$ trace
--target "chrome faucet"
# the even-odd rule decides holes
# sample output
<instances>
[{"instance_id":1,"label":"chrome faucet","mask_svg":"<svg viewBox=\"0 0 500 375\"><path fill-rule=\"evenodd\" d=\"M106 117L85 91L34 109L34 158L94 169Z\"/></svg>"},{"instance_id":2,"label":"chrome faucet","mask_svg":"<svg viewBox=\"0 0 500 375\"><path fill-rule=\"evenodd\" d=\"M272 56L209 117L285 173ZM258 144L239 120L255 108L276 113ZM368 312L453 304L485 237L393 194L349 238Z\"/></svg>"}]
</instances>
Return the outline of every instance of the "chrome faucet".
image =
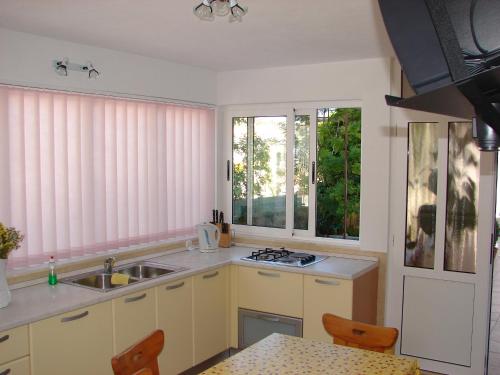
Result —
<instances>
[{"instance_id":1,"label":"chrome faucet","mask_svg":"<svg viewBox=\"0 0 500 375\"><path fill-rule=\"evenodd\" d=\"M108 257L110 258L106 258L104 262L104 273L107 274L112 274L113 272L113 267L116 261L116 257Z\"/></svg>"}]
</instances>

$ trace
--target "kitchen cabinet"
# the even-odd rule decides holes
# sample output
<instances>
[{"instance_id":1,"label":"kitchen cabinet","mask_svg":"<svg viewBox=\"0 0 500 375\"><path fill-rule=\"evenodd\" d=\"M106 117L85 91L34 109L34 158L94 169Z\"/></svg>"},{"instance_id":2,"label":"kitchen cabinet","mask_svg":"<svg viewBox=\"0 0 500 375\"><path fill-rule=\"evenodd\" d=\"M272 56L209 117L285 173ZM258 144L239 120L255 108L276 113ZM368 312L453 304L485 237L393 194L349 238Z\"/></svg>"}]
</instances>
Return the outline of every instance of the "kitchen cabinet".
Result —
<instances>
[{"instance_id":1,"label":"kitchen cabinet","mask_svg":"<svg viewBox=\"0 0 500 375\"><path fill-rule=\"evenodd\" d=\"M193 366L193 323L192 300L192 281L190 277L185 279L177 280L161 286L157 287L158 305L158 328L165 332L165 345L163 350L159 357L160 374L177 374Z\"/></svg>"},{"instance_id":2,"label":"kitchen cabinet","mask_svg":"<svg viewBox=\"0 0 500 375\"><path fill-rule=\"evenodd\" d=\"M238 272L238 305L243 308L293 317L302 318L303 314L303 274L278 271L274 269L264 269L240 266Z\"/></svg>"},{"instance_id":3,"label":"kitchen cabinet","mask_svg":"<svg viewBox=\"0 0 500 375\"><path fill-rule=\"evenodd\" d=\"M155 289L144 290L121 297L113 300L113 317L114 339L114 354L118 354L153 332L156 325L156 304Z\"/></svg>"},{"instance_id":4,"label":"kitchen cabinet","mask_svg":"<svg viewBox=\"0 0 500 375\"><path fill-rule=\"evenodd\" d=\"M322 322L322 317L324 313L331 313L349 319L371 324L375 324L377 315L377 291L378 269L374 269L352 280L318 276L304 275L304 310L303 333L304 338L316 339L328 342L332 342L332 338L325 332Z\"/></svg>"},{"instance_id":5,"label":"kitchen cabinet","mask_svg":"<svg viewBox=\"0 0 500 375\"><path fill-rule=\"evenodd\" d=\"M29 357L23 357L25 358L18 359L8 363L0 365L0 375L30 375L30 368Z\"/></svg>"},{"instance_id":6,"label":"kitchen cabinet","mask_svg":"<svg viewBox=\"0 0 500 375\"><path fill-rule=\"evenodd\" d=\"M113 355L113 330L111 302L106 302L73 311L30 324L31 371L32 375L44 375L48 374L59 375L65 375L112 374L110 362Z\"/></svg>"},{"instance_id":7,"label":"kitchen cabinet","mask_svg":"<svg viewBox=\"0 0 500 375\"><path fill-rule=\"evenodd\" d=\"M195 365L223 351L228 348L228 330L229 324L228 317L228 304L229 288L227 271L227 267L218 268L218 269L198 274L193 277L193 301L194 335L194 353Z\"/></svg>"},{"instance_id":8,"label":"kitchen cabinet","mask_svg":"<svg viewBox=\"0 0 500 375\"><path fill-rule=\"evenodd\" d=\"M352 320L352 308L353 286L352 280L345 280L332 278L304 275L304 311L303 334L303 338L318 339L327 342L332 342L332 338L326 332L323 327L322 320L322 315L327 312Z\"/></svg>"},{"instance_id":9,"label":"kitchen cabinet","mask_svg":"<svg viewBox=\"0 0 500 375\"><path fill-rule=\"evenodd\" d=\"M25 325L9 330L0 333L0 365L22 357L28 355L29 353L28 326Z\"/></svg>"}]
</instances>

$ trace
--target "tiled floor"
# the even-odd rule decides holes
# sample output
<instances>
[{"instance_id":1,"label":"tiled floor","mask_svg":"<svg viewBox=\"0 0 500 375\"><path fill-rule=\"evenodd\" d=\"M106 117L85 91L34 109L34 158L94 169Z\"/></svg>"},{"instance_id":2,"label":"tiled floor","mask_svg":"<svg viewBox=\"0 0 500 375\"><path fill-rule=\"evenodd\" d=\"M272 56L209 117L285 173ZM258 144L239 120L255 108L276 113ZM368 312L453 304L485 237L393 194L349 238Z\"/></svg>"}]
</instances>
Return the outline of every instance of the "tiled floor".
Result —
<instances>
[{"instance_id":1,"label":"tiled floor","mask_svg":"<svg viewBox=\"0 0 500 375\"><path fill-rule=\"evenodd\" d=\"M500 253L495 260L493 280L493 288L492 301L490 334L489 357L488 375L500 375Z\"/></svg>"}]
</instances>

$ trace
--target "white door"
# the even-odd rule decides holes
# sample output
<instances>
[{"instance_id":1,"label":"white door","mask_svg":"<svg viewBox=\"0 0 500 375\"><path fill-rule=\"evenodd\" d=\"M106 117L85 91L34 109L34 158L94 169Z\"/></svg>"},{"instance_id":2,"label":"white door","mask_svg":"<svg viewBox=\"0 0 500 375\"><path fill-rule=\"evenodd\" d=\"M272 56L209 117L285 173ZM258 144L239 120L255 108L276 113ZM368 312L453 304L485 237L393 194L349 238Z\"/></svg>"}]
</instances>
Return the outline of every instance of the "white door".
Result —
<instances>
[{"instance_id":1,"label":"white door","mask_svg":"<svg viewBox=\"0 0 500 375\"><path fill-rule=\"evenodd\" d=\"M391 135L391 217L386 308L386 325L398 327L400 334L396 350L400 354L418 359L422 369L453 375L475 375L484 374L489 313L489 283L491 272L491 246L495 209L495 153L479 152L469 140L471 125L463 120L416 111L393 109Z\"/></svg>"}]
</instances>

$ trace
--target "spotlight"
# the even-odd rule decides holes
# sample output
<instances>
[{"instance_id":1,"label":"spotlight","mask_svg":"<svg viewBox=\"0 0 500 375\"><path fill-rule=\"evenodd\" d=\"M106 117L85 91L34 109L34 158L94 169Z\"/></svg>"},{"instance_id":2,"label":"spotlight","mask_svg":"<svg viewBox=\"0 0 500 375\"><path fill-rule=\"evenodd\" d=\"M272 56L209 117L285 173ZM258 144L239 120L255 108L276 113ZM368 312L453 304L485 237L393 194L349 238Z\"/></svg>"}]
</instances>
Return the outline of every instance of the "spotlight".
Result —
<instances>
[{"instance_id":1,"label":"spotlight","mask_svg":"<svg viewBox=\"0 0 500 375\"><path fill-rule=\"evenodd\" d=\"M57 73L62 76L67 76L68 74L67 70L68 62L68 58L64 58L63 60L56 61L56 65L55 68Z\"/></svg>"},{"instance_id":2,"label":"spotlight","mask_svg":"<svg viewBox=\"0 0 500 375\"><path fill-rule=\"evenodd\" d=\"M217 0L203 0L200 4L195 7L193 11L196 16L202 20L212 21L214 18L212 3Z\"/></svg>"},{"instance_id":3,"label":"spotlight","mask_svg":"<svg viewBox=\"0 0 500 375\"><path fill-rule=\"evenodd\" d=\"M88 78L91 79L96 79L101 74L92 66L94 65L90 62L88 62L87 65L83 66L81 70L88 71Z\"/></svg>"}]
</instances>

